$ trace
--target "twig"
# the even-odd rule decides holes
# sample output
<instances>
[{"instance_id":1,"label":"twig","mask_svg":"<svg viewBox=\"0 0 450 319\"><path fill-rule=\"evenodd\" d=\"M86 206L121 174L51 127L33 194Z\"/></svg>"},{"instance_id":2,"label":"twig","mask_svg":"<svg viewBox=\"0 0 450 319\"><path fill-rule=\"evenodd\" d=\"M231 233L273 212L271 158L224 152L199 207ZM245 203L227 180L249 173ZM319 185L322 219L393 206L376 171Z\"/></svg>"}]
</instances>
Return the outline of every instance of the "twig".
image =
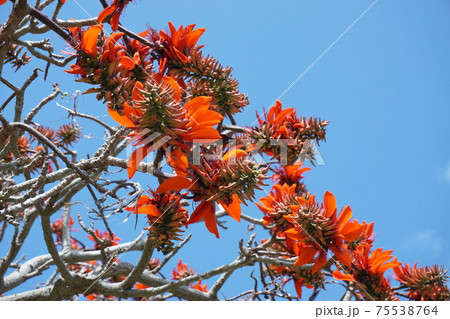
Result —
<instances>
[{"instance_id":1,"label":"twig","mask_svg":"<svg viewBox=\"0 0 450 319\"><path fill-rule=\"evenodd\" d=\"M107 129L110 133L110 134L114 134L116 130L97 118L93 116L85 114L79 113L63 106L57 103L57 105L67 111L71 116L75 116L88 119L93 121L99 124Z\"/></svg>"},{"instance_id":2,"label":"twig","mask_svg":"<svg viewBox=\"0 0 450 319\"><path fill-rule=\"evenodd\" d=\"M42 143L45 144L55 152L63 161L67 166L71 168L84 180L88 183L92 185L103 194L108 191L102 187L95 182L83 171L71 162L48 138L32 127L26 124L18 122L14 122L9 124L13 127L17 127L27 131L35 137Z\"/></svg>"}]
</instances>

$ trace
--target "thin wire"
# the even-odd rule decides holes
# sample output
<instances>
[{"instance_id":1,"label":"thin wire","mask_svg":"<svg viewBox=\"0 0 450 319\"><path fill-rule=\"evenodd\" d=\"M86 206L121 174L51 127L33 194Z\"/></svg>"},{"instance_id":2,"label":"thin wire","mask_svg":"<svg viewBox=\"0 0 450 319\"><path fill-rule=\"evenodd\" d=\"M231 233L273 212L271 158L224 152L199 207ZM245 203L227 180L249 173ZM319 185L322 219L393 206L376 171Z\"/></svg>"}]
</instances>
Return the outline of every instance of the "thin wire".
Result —
<instances>
[{"instance_id":1,"label":"thin wire","mask_svg":"<svg viewBox=\"0 0 450 319\"><path fill-rule=\"evenodd\" d=\"M73 0L79 7L81 9L91 18L93 17L88 11L75 0Z\"/></svg>"},{"instance_id":2,"label":"thin wire","mask_svg":"<svg viewBox=\"0 0 450 319\"><path fill-rule=\"evenodd\" d=\"M355 21L333 42L319 57L314 60L302 74L272 103L273 105L277 99L278 100L283 96L301 79L318 61L336 44L353 26L378 2L378 0L375 0L361 15L357 17Z\"/></svg>"}]
</instances>

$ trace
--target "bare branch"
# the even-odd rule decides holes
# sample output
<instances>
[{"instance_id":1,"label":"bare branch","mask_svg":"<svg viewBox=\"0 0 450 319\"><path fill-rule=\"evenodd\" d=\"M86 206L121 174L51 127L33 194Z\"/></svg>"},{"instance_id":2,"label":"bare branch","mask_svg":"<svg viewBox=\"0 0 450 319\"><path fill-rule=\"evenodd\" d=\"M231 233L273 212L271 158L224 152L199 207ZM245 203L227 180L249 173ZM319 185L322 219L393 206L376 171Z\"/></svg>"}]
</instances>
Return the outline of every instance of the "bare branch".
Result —
<instances>
[{"instance_id":1,"label":"bare branch","mask_svg":"<svg viewBox=\"0 0 450 319\"><path fill-rule=\"evenodd\" d=\"M147 236L146 242L143 250L138 262L137 263L125 280L121 282L121 289L126 290L130 289L135 283L139 278L140 275L146 268L151 257L154 249L153 241L152 241L150 236Z\"/></svg>"},{"instance_id":2,"label":"bare branch","mask_svg":"<svg viewBox=\"0 0 450 319\"><path fill-rule=\"evenodd\" d=\"M26 0L18 0L14 2L12 11L8 18L8 19L3 27L0 32L0 77L2 73L4 59L6 50L8 49L8 45L12 39L13 33L16 29L22 20L30 11L30 6L28 5Z\"/></svg>"},{"instance_id":3,"label":"bare branch","mask_svg":"<svg viewBox=\"0 0 450 319\"><path fill-rule=\"evenodd\" d=\"M70 282L74 279L68 270L65 264L59 254L54 243L52 234L50 226L50 219L47 212L49 210L46 206L46 209L40 214L41 218L41 223L43 231L44 237L45 243L46 241L47 248L51 256L59 271L64 279ZM51 203L49 202L47 206Z\"/></svg>"},{"instance_id":4,"label":"bare branch","mask_svg":"<svg viewBox=\"0 0 450 319\"><path fill-rule=\"evenodd\" d=\"M65 204L62 210L62 221L63 225L62 230L62 237L61 235L62 243L62 252L65 253L70 251L71 249L70 234L70 203L66 203L68 204Z\"/></svg>"}]
</instances>

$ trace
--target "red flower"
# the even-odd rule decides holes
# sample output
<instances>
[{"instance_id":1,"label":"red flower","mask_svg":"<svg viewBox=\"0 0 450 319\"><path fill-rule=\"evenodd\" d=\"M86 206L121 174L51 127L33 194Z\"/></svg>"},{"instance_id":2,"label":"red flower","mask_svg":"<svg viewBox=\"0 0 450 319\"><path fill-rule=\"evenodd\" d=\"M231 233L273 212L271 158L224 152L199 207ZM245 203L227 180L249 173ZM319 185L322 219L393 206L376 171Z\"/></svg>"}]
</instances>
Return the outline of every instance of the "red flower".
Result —
<instances>
[{"instance_id":1,"label":"red flower","mask_svg":"<svg viewBox=\"0 0 450 319\"><path fill-rule=\"evenodd\" d=\"M447 285L445 283L448 277L446 276L447 270L437 265L430 267L417 267L417 263L412 267L407 264L393 268L395 273L396 278L402 285L406 286L408 293L408 297L410 300L421 301L450 301L450 292Z\"/></svg>"},{"instance_id":2,"label":"red flower","mask_svg":"<svg viewBox=\"0 0 450 319\"><path fill-rule=\"evenodd\" d=\"M201 162L198 166L190 165L190 169L179 176L173 177L166 180L158 187L157 192L166 192L174 190L188 189L194 196L194 201L200 202L189 218L188 225L203 220L208 230L219 238L215 213L216 209L215 207L216 203L220 204L230 216L239 222L241 213L240 203L253 198L255 189L261 189L267 168L260 168L260 166L252 161L245 159L246 152L240 152L233 150L224 155L222 159L219 158L209 161L203 156Z\"/></svg>"},{"instance_id":3,"label":"red flower","mask_svg":"<svg viewBox=\"0 0 450 319\"><path fill-rule=\"evenodd\" d=\"M106 296L99 294L96 293L88 295L85 296L88 301L106 301L104 300L110 301L114 301L117 299L113 296Z\"/></svg>"},{"instance_id":4,"label":"red flower","mask_svg":"<svg viewBox=\"0 0 450 319\"><path fill-rule=\"evenodd\" d=\"M277 100L275 105L272 106L268 112L264 112L264 120L257 114L258 126L251 128L250 135L254 141L254 145L261 145L261 150L267 154L280 161L288 161L282 165L291 165L298 160L300 156L311 159L315 158L313 150L309 144L310 140L314 140L318 142L325 139L325 128L329 122L318 119L301 117L297 116L295 108L287 108L283 110L281 102ZM287 158L282 158L281 147L278 143L273 143L274 140L283 143L288 143L283 146L287 147Z\"/></svg>"},{"instance_id":5,"label":"red flower","mask_svg":"<svg viewBox=\"0 0 450 319\"><path fill-rule=\"evenodd\" d=\"M145 84L137 82L132 94L134 108L125 106L121 123L136 130L134 134L137 138L136 145L145 144L133 152L128 161L128 175L132 178L140 162L151 152L161 147L166 147L167 144L186 149L185 143L197 140L204 142L213 142L222 138L214 127L223 120L223 116L209 108L216 107L210 104L211 97L197 97L184 104L180 102L180 88L177 82L171 77L162 76L159 83L154 85L149 82ZM185 154L179 150L173 157L169 158L171 165L178 167L187 167L187 160ZM156 98L155 91L160 91ZM153 137L156 132L158 137ZM133 110L137 110L138 114Z\"/></svg>"},{"instance_id":6,"label":"red flower","mask_svg":"<svg viewBox=\"0 0 450 319\"><path fill-rule=\"evenodd\" d=\"M207 285L208 284L202 285L202 281L201 280L195 283L195 284L193 283L189 286L192 288L198 290L202 292L208 292Z\"/></svg>"},{"instance_id":7,"label":"red flower","mask_svg":"<svg viewBox=\"0 0 450 319\"><path fill-rule=\"evenodd\" d=\"M91 88L83 93L97 93L97 100L104 99L112 109L122 115L123 104L128 102L130 93L138 78L146 80L149 76L149 58L147 60L148 50L141 49L136 46L130 47L118 43L124 33L114 33L106 37L103 34L101 25L96 25L84 31L80 28L71 28L73 38L80 42L77 54L78 59L76 63L71 65L71 69L65 72L81 76L77 81L100 86ZM141 67L135 67L138 63ZM131 52L134 56L130 57Z\"/></svg>"},{"instance_id":8,"label":"red flower","mask_svg":"<svg viewBox=\"0 0 450 319\"><path fill-rule=\"evenodd\" d=\"M102 30L102 25L95 25L91 27L83 34L81 45L81 49L87 54L95 58L97 55L97 45L98 37L100 34Z\"/></svg>"},{"instance_id":9,"label":"red flower","mask_svg":"<svg viewBox=\"0 0 450 319\"><path fill-rule=\"evenodd\" d=\"M383 251L381 247L375 250L369 255L370 251L370 247L367 245L360 245L354 253L354 260L352 263L353 266L372 277L376 277L381 278L384 274L385 271L391 268L399 266L401 263L397 261L396 256L393 261L387 262L393 257L391 254L392 250L387 251ZM350 275L344 275L338 271L334 271L333 276L337 279L350 281L354 281L358 276L357 272L354 276Z\"/></svg>"},{"instance_id":10,"label":"red flower","mask_svg":"<svg viewBox=\"0 0 450 319\"><path fill-rule=\"evenodd\" d=\"M118 241L122 240L113 234L113 238L108 231L100 232L96 229L95 232L96 237L102 241L103 247L104 248L105 247L114 246L119 244ZM101 249L101 247L99 243L97 243L93 236L89 235L88 236L89 239L95 242L95 249Z\"/></svg>"},{"instance_id":11,"label":"red flower","mask_svg":"<svg viewBox=\"0 0 450 319\"><path fill-rule=\"evenodd\" d=\"M172 271L172 279L175 280L183 279L184 278L195 275L195 273L194 269L190 268L187 264L183 264L181 257L176 267Z\"/></svg>"},{"instance_id":12,"label":"red flower","mask_svg":"<svg viewBox=\"0 0 450 319\"><path fill-rule=\"evenodd\" d=\"M145 285L141 283L136 283L134 287L136 289L143 289L150 288L150 286Z\"/></svg>"},{"instance_id":13,"label":"red flower","mask_svg":"<svg viewBox=\"0 0 450 319\"><path fill-rule=\"evenodd\" d=\"M61 242L62 238L62 233L63 223L61 219L58 219L51 223L51 229L52 233L56 234L58 243ZM71 229L74 223L74 222L71 216L70 218L69 227Z\"/></svg>"},{"instance_id":14,"label":"red flower","mask_svg":"<svg viewBox=\"0 0 450 319\"><path fill-rule=\"evenodd\" d=\"M302 163L300 162L293 165L282 166L278 168L274 169L274 173L272 176L272 180L282 185L287 184L290 186L294 184L296 185L296 192L300 195L307 192L305 184L301 181L304 177L303 174L312 168L307 167L302 167Z\"/></svg>"},{"instance_id":15,"label":"red flower","mask_svg":"<svg viewBox=\"0 0 450 319\"><path fill-rule=\"evenodd\" d=\"M201 36L205 32L205 28L195 29L194 31L195 24L192 24L186 27L180 26L177 30L173 24L169 21L169 32L159 31L159 37L161 42L164 47L164 51L160 60L159 74L163 74L166 68L168 61L172 60L186 63L190 62L189 57L189 49L195 46Z\"/></svg>"},{"instance_id":16,"label":"red flower","mask_svg":"<svg viewBox=\"0 0 450 319\"><path fill-rule=\"evenodd\" d=\"M110 24L113 31L117 31L118 30L119 20L121 14L124 8L131 0L113 0L112 4L108 7L104 8L100 13L98 17L98 22L100 23L104 21L106 17L112 15L110 20Z\"/></svg>"},{"instance_id":17,"label":"red flower","mask_svg":"<svg viewBox=\"0 0 450 319\"><path fill-rule=\"evenodd\" d=\"M377 249L370 253L370 245L364 244L357 247L357 249L352 253L353 257L351 266L347 269L348 273L344 274L337 270L333 272L333 276L335 279L347 281L357 281L362 288L361 293L369 299L382 300L395 300L389 283L384 276L384 272L389 269L401 265L397 260L396 256L392 261L392 250L384 251L380 248Z\"/></svg>"},{"instance_id":18,"label":"red flower","mask_svg":"<svg viewBox=\"0 0 450 319\"><path fill-rule=\"evenodd\" d=\"M179 236L180 236L182 232L181 228L186 225L187 217L188 217L186 209L180 205L182 197L176 194L166 193L160 194L150 191L151 197L144 195L140 197L135 207L128 207L126 210L134 211L138 214L146 214L148 219L149 226L144 229L149 229L150 237L158 251L161 251L166 254L173 250L174 240L180 240Z\"/></svg>"},{"instance_id":19,"label":"red flower","mask_svg":"<svg viewBox=\"0 0 450 319\"><path fill-rule=\"evenodd\" d=\"M264 225L267 226L274 223L278 230L284 230L290 227L292 227L291 223L286 220L284 216L289 214L291 211L291 205L296 205L297 203L296 185L280 184L275 184L272 189L269 195L261 198L259 203L255 203L258 208L264 213L263 222Z\"/></svg>"},{"instance_id":20,"label":"red flower","mask_svg":"<svg viewBox=\"0 0 450 319\"><path fill-rule=\"evenodd\" d=\"M314 203L314 198L307 200L300 197L297 199L300 205L291 207L293 213L285 217L295 226L285 232L286 236L295 240L304 241L308 236L313 237L306 241L312 241L318 251L320 247L319 256L323 254L322 262L326 261L324 249L329 249L333 252L340 262L348 266L352 263L349 253L347 252L345 243L352 242L358 238L362 232L362 227L357 221L349 221L353 214L350 206L345 206L337 216L337 211L336 200L333 194L327 191L324 196L324 204L320 210ZM301 262L297 261L298 266L311 261L313 254L312 247L305 256L301 258Z\"/></svg>"}]
</instances>

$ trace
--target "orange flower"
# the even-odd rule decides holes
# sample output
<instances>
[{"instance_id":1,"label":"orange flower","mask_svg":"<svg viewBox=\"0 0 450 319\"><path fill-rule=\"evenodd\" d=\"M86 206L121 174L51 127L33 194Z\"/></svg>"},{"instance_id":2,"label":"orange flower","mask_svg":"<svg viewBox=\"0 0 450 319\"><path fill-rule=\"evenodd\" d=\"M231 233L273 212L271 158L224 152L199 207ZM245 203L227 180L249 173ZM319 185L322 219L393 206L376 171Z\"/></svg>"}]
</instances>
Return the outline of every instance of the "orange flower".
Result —
<instances>
[{"instance_id":1,"label":"orange flower","mask_svg":"<svg viewBox=\"0 0 450 319\"><path fill-rule=\"evenodd\" d=\"M122 109L116 110L115 110L110 107L108 107L108 112L113 119L118 123L126 127L131 128L135 127L138 120L141 115L142 117L142 111L131 106L127 103L125 102L123 105Z\"/></svg>"},{"instance_id":2,"label":"orange flower","mask_svg":"<svg viewBox=\"0 0 450 319\"><path fill-rule=\"evenodd\" d=\"M435 265L431 267L426 266L424 267L417 267L417 263L412 267L407 264L393 268L396 278L402 285L406 286L408 298L411 300L420 301L450 301L450 292L448 287L445 283L448 277L446 275L447 271L441 266Z\"/></svg>"},{"instance_id":3,"label":"orange flower","mask_svg":"<svg viewBox=\"0 0 450 319\"><path fill-rule=\"evenodd\" d=\"M359 246L355 253L356 262L354 263L358 269L363 269L368 270L369 275L379 277L383 276L384 272L389 269L401 265L397 260L396 256L392 261L388 261L394 257L390 254L394 251L393 250L383 251L381 248L375 249L368 258L369 248L368 244L363 246Z\"/></svg>"},{"instance_id":4,"label":"orange flower","mask_svg":"<svg viewBox=\"0 0 450 319\"><path fill-rule=\"evenodd\" d=\"M283 165L290 165L298 160L301 155L304 157L314 159L314 152L307 144L311 140L318 142L325 139L325 127L330 123L318 119L298 117L295 108L287 108L283 110L281 102L277 100L275 105L270 108L269 112L264 112L264 120L257 115L259 125L255 127L251 128L250 135L254 141L253 145L258 145L262 143L261 150L267 154L280 161L287 161ZM288 143L283 146L287 147L287 158L282 158L280 143L286 143ZM281 142L277 143L273 143L273 141Z\"/></svg>"},{"instance_id":5,"label":"orange flower","mask_svg":"<svg viewBox=\"0 0 450 319\"><path fill-rule=\"evenodd\" d=\"M134 288L139 290L140 289L146 289L151 287L141 283L136 283L134 287Z\"/></svg>"},{"instance_id":6,"label":"orange flower","mask_svg":"<svg viewBox=\"0 0 450 319\"><path fill-rule=\"evenodd\" d=\"M82 40L81 47L84 52L94 58L97 56L97 45L98 37L100 34L102 30L102 25L95 25L91 27L83 34Z\"/></svg>"},{"instance_id":7,"label":"orange flower","mask_svg":"<svg viewBox=\"0 0 450 319\"><path fill-rule=\"evenodd\" d=\"M113 0L112 4L108 7L104 8L100 13L98 17L98 22L100 23L104 21L107 16L112 15L110 20L110 24L113 31L117 31L118 30L119 20L121 14L124 8L131 0Z\"/></svg>"},{"instance_id":8,"label":"orange flower","mask_svg":"<svg viewBox=\"0 0 450 319\"><path fill-rule=\"evenodd\" d=\"M171 151L166 152L166 158L167 162L175 171L177 175L183 177L187 174L187 170L189 166L188 158L186 154L186 153L179 149L174 149Z\"/></svg>"},{"instance_id":9,"label":"orange flower","mask_svg":"<svg viewBox=\"0 0 450 319\"><path fill-rule=\"evenodd\" d=\"M91 27L86 32L79 28L71 28L72 37L80 42L77 54L78 59L76 63L71 65L71 70L64 70L68 73L79 75L77 81L100 86L91 88L83 93L97 93L97 100L103 99L108 103L108 107L112 110L118 112L120 116L123 116L124 103L128 103L131 91L138 78L144 80L149 77L149 65L148 50L138 46L129 47L119 43L119 40L123 37L123 33L113 33L106 38L103 34L99 36L102 29L101 25ZM133 57L128 56L134 53ZM120 122L120 119L114 118ZM135 66L139 64L139 68Z\"/></svg>"},{"instance_id":10,"label":"orange flower","mask_svg":"<svg viewBox=\"0 0 450 319\"><path fill-rule=\"evenodd\" d=\"M369 299L382 300L395 300L389 283L384 276L384 272L389 269L401 265L397 260L396 256L392 261L392 250L384 251L380 248L376 249L369 256L370 250L370 245L364 244L357 247L357 248L353 253L353 258L351 266L348 268L348 273L344 274L337 270L333 272L333 276L335 279L347 281L357 281L363 289L361 293Z\"/></svg>"},{"instance_id":11,"label":"orange flower","mask_svg":"<svg viewBox=\"0 0 450 319\"><path fill-rule=\"evenodd\" d=\"M176 267L172 271L172 279L175 280L183 279L184 278L195 275L195 273L194 269L190 268L187 264L183 264L181 257Z\"/></svg>"},{"instance_id":12,"label":"orange flower","mask_svg":"<svg viewBox=\"0 0 450 319\"><path fill-rule=\"evenodd\" d=\"M194 283L189 286L192 288L198 290L202 292L208 292L207 285L208 284L202 285L202 281L201 280L199 281L194 284Z\"/></svg>"},{"instance_id":13,"label":"orange flower","mask_svg":"<svg viewBox=\"0 0 450 319\"><path fill-rule=\"evenodd\" d=\"M327 261L327 254L326 250L321 247L313 242L309 242L305 243L306 242L298 241L293 246L294 255L298 256L295 262L294 266L301 266L310 263L314 264L311 270L313 274L315 273L325 265Z\"/></svg>"},{"instance_id":14,"label":"orange flower","mask_svg":"<svg viewBox=\"0 0 450 319\"><path fill-rule=\"evenodd\" d=\"M352 214L351 207L345 206L338 215L336 201L332 193L326 191L322 205L316 204L314 196L305 193L305 197L297 196L297 184L275 184L269 196L260 199L261 204L255 203L264 213L264 225L273 225L273 231L285 236L286 246L298 257L294 266L300 266L309 263L313 263L313 274L327 263L327 251L331 250L342 264L351 266L351 258L346 246L359 238L363 232L362 226L356 221L350 221ZM296 168L293 175L298 177L302 172Z\"/></svg>"},{"instance_id":15,"label":"orange flower","mask_svg":"<svg viewBox=\"0 0 450 319\"><path fill-rule=\"evenodd\" d=\"M293 227L285 231L286 236L294 240L310 242L315 248L319 252L320 264L322 264L326 258L325 250L329 249L333 252L340 262L348 266L351 266L351 258L346 248L346 243L352 242L362 235L362 226L356 221L349 221L353 214L350 206L345 206L337 216L337 209L336 200L333 194L327 191L324 195L324 203L321 208L315 204L314 198L306 199L299 197L297 199L299 205L291 205L292 213L284 217L292 224ZM302 264L310 262L314 255L311 248L305 256L300 256L301 261L296 262Z\"/></svg>"},{"instance_id":16,"label":"orange flower","mask_svg":"<svg viewBox=\"0 0 450 319\"><path fill-rule=\"evenodd\" d=\"M27 137L23 136L20 136L17 140L16 142L20 155L26 157L29 153L29 149L31 145L30 142ZM9 152L4 155L3 159L1 157L0 159L5 161L6 162L10 162L14 160L14 154L11 152ZM9 143L11 137L7 137L4 141L0 142L1 143L5 146Z\"/></svg>"},{"instance_id":17,"label":"orange flower","mask_svg":"<svg viewBox=\"0 0 450 319\"><path fill-rule=\"evenodd\" d=\"M169 32L159 31L159 37L161 42L164 47L164 52L159 62L160 65L159 70L160 75L164 73L167 63L172 60L187 63L190 61L188 57L189 55L189 49L195 46L201 36L205 31L205 28L195 29L194 31L195 24L192 24L186 27L180 26L177 30L173 24L169 21Z\"/></svg>"},{"instance_id":18,"label":"orange flower","mask_svg":"<svg viewBox=\"0 0 450 319\"><path fill-rule=\"evenodd\" d=\"M223 120L223 116L209 108L215 108L210 103L212 98L200 96L193 99L184 104L180 100L180 88L177 82L171 77L161 76L159 84L154 85L149 82L145 84L137 82L133 91L133 105L141 114L139 118L124 114L126 118L121 122L130 126L133 122L137 138L136 145L144 144L143 146L135 150L128 160L128 175L132 178L140 162L151 152L161 147L166 147L167 144L186 149L185 143L197 140L205 143L218 141L222 137L214 127ZM187 159L183 152L179 151L167 161L180 172L187 166Z\"/></svg>"},{"instance_id":19,"label":"orange flower","mask_svg":"<svg viewBox=\"0 0 450 319\"><path fill-rule=\"evenodd\" d=\"M114 246L119 244L118 241L122 240L113 234L113 238L108 231L100 232L96 229L95 232L96 237L102 241L102 245L104 249L104 247ZM89 239L95 242L95 249L97 250L102 248L99 243L97 243L93 236L89 235L88 236Z\"/></svg>"},{"instance_id":20,"label":"orange flower","mask_svg":"<svg viewBox=\"0 0 450 319\"><path fill-rule=\"evenodd\" d=\"M262 181L268 168L262 168L257 164L252 161L245 159L246 152L243 153L232 150L224 155L222 159L217 157L213 160L209 161L203 156L201 162L198 166L190 165L190 168L180 176L173 177L166 180L158 187L157 192L166 192L174 190L188 189L194 196L194 201L200 202L189 218L187 224L191 224L203 220L208 230L219 238L215 213L215 207L216 203L220 204L231 217L239 222L241 213L240 203L253 198L255 189L261 189L261 185L265 185ZM230 163L232 158L235 164Z\"/></svg>"},{"instance_id":21,"label":"orange flower","mask_svg":"<svg viewBox=\"0 0 450 319\"><path fill-rule=\"evenodd\" d=\"M179 236L182 234L181 228L186 225L187 217L187 210L180 204L182 197L178 195L169 193L160 194L150 191L151 197L144 195L140 197L135 207L129 207L125 210L135 211L136 214L146 214L148 219L149 226L144 229L149 230L149 235L158 251L161 251L166 254L173 250L174 240L180 240Z\"/></svg>"},{"instance_id":22,"label":"orange flower","mask_svg":"<svg viewBox=\"0 0 450 319\"><path fill-rule=\"evenodd\" d=\"M62 241L62 235L63 223L61 219L58 219L51 223L51 232L55 234L56 234L56 242L59 243ZM74 222L71 216L70 218L69 224L69 228L72 232L72 229Z\"/></svg>"},{"instance_id":23,"label":"orange flower","mask_svg":"<svg viewBox=\"0 0 450 319\"><path fill-rule=\"evenodd\" d=\"M321 286L324 289L325 278L324 274L320 272L316 272L312 270L300 270L297 268L295 268L287 273L293 278L295 288L298 298L302 298L302 288L305 287L310 289Z\"/></svg>"},{"instance_id":24,"label":"orange flower","mask_svg":"<svg viewBox=\"0 0 450 319\"><path fill-rule=\"evenodd\" d=\"M271 270L282 276L289 276L293 280L295 289L299 298L303 297L302 296L302 288L305 287L310 289L316 287L320 287L324 288L325 279L325 275L321 272L314 269L294 267L270 266ZM268 250L279 253L281 252L284 253L283 258L289 258L289 256L296 253L299 254L296 245L298 244L286 237L286 242L274 243L267 247ZM283 286L291 279L286 279L282 282L282 286ZM261 244L267 241L265 240L261 240ZM281 233L279 237L280 240L282 238Z\"/></svg>"},{"instance_id":25,"label":"orange flower","mask_svg":"<svg viewBox=\"0 0 450 319\"><path fill-rule=\"evenodd\" d=\"M88 301L95 301L96 297L98 294L92 294L84 296L86 297Z\"/></svg>"},{"instance_id":26,"label":"orange flower","mask_svg":"<svg viewBox=\"0 0 450 319\"><path fill-rule=\"evenodd\" d=\"M272 180L282 185L287 184L290 186L294 184L296 185L296 192L300 195L307 192L305 184L301 181L304 177L303 174L312 168L306 167L302 167L303 162L298 162L293 165L282 166L278 168L274 169L274 173L272 177Z\"/></svg>"},{"instance_id":27,"label":"orange flower","mask_svg":"<svg viewBox=\"0 0 450 319\"><path fill-rule=\"evenodd\" d=\"M371 247L374 241L374 236L373 232L374 222L372 222L368 224L364 221L363 220L363 224L360 224L361 228L361 233L359 237L347 245L347 249L351 250L355 250L358 246L363 244L367 244ZM356 223L360 223L355 219L354 222Z\"/></svg>"},{"instance_id":28,"label":"orange flower","mask_svg":"<svg viewBox=\"0 0 450 319\"><path fill-rule=\"evenodd\" d=\"M263 223L266 227L274 222L278 230L284 230L292 226L283 216L290 214L292 208L291 205L297 204L296 195L296 185L281 184L275 184L272 189L269 195L260 199L260 203L255 203L258 208L264 213Z\"/></svg>"},{"instance_id":29,"label":"orange flower","mask_svg":"<svg viewBox=\"0 0 450 319\"><path fill-rule=\"evenodd\" d=\"M383 251L381 247L375 250L369 255L370 249L370 245L360 245L354 253L353 255L354 261L352 262L352 266L355 267L362 272L367 274L372 277L376 277L381 278L386 270L401 265L397 260L396 256L392 261L388 262L393 257L391 254L393 250ZM341 280L349 280L353 281L358 278L359 274L357 272L355 275ZM340 271L334 271L339 276Z\"/></svg>"},{"instance_id":30,"label":"orange flower","mask_svg":"<svg viewBox=\"0 0 450 319\"><path fill-rule=\"evenodd\" d=\"M152 31L150 38L154 45L153 50L155 57L158 61L159 66L158 75L168 75L174 77L181 87L186 90L188 96L209 96L213 97L213 103L218 105L217 110L220 114L229 116L241 111L249 102L247 96L239 92L238 88L239 84L237 80L233 78L231 74L232 68L228 67L224 67L215 59L209 55L204 57L201 50L202 46L197 45L198 40L205 31L205 28L194 29L195 25L192 24L186 27L181 26L177 29L170 21L168 32L160 31Z\"/></svg>"},{"instance_id":31,"label":"orange flower","mask_svg":"<svg viewBox=\"0 0 450 319\"><path fill-rule=\"evenodd\" d=\"M114 301L117 299L113 296L106 296L95 293L93 294L88 295L84 296L86 297L88 301L102 301L106 300L110 301Z\"/></svg>"},{"instance_id":32,"label":"orange flower","mask_svg":"<svg viewBox=\"0 0 450 319\"><path fill-rule=\"evenodd\" d=\"M184 108L186 112L185 116L188 121L185 127L186 133L178 134L180 137L189 141L200 140L204 143L214 142L222 138L221 137L217 130L212 128L223 120L223 116L216 112L209 109L211 106L211 97L200 96L193 99L184 105Z\"/></svg>"}]
</instances>

